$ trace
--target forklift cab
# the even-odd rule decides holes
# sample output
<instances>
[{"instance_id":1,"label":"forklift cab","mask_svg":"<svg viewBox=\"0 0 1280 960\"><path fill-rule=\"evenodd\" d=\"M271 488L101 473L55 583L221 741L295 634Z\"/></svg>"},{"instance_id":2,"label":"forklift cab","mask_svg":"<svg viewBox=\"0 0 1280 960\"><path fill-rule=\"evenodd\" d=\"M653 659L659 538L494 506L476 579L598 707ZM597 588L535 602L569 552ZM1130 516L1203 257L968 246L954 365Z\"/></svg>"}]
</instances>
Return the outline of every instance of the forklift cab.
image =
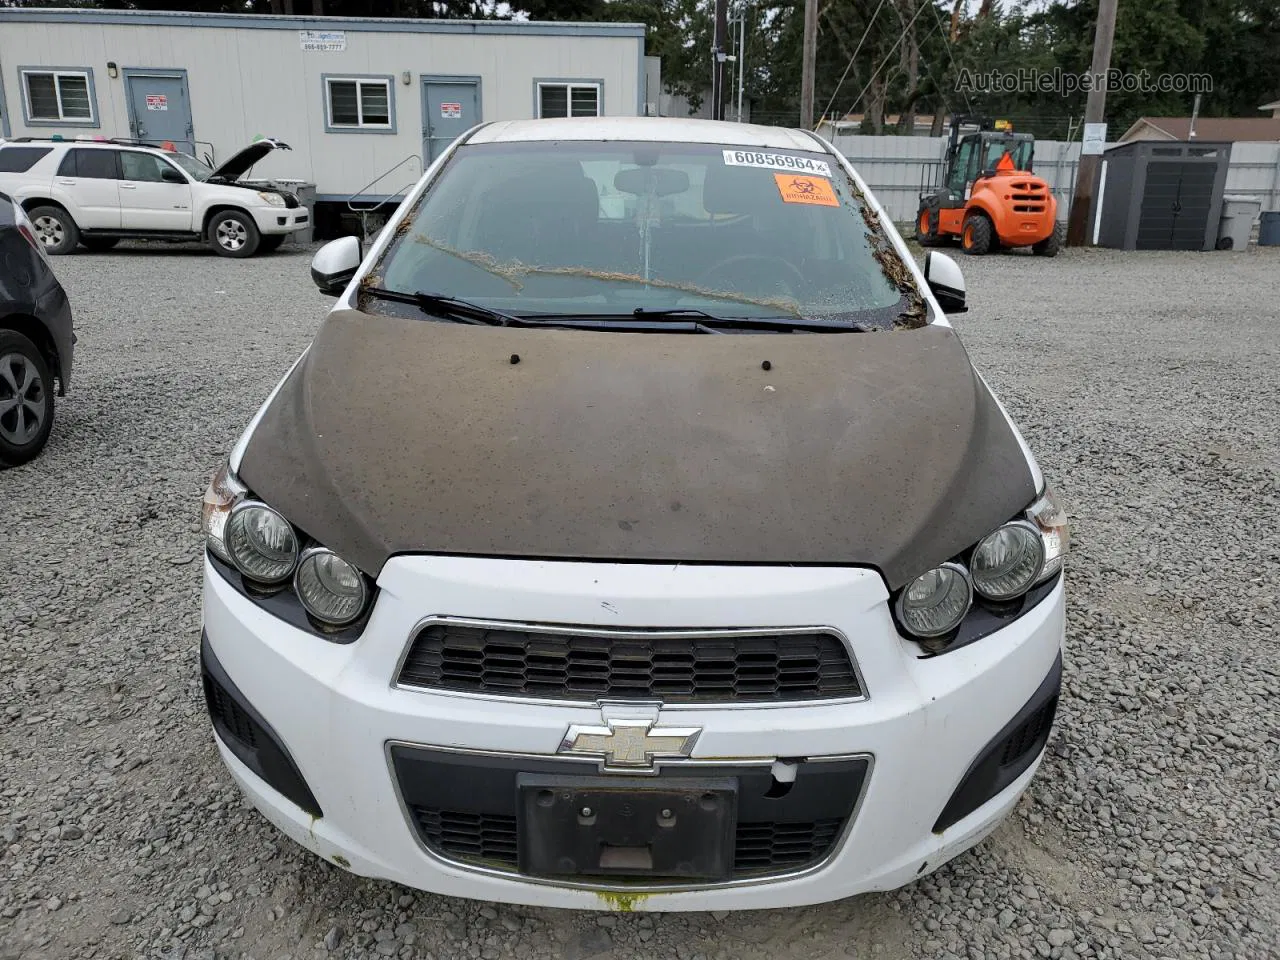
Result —
<instances>
[{"instance_id":1,"label":"forklift cab","mask_svg":"<svg viewBox=\"0 0 1280 960\"><path fill-rule=\"evenodd\" d=\"M986 131L967 135L960 139L949 158L944 185L954 202L967 200L972 185L979 176L1000 169L1002 159L1007 152L1010 159L1004 163L1004 168L1026 173L1032 172L1034 138L1029 134L1017 134L994 131Z\"/></svg>"}]
</instances>

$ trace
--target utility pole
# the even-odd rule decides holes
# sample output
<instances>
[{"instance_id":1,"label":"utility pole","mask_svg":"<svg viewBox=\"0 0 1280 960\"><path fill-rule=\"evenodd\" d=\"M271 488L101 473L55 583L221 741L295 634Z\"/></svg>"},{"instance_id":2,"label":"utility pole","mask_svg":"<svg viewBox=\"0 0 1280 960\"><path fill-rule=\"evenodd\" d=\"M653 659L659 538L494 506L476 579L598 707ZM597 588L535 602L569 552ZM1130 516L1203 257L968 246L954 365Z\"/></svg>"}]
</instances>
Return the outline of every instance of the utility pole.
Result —
<instances>
[{"instance_id":1,"label":"utility pole","mask_svg":"<svg viewBox=\"0 0 1280 960\"><path fill-rule=\"evenodd\" d=\"M1100 162L1100 153L1084 153L1090 146L1090 125L1104 124L1106 95L1105 78L1109 69L1114 35L1118 0L1100 0L1095 33L1092 66L1092 82L1088 92L1085 117L1085 128L1072 203L1069 213L1067 236L1067 246L1087 245L1089 215L1093 200L1094 184Z\"/></svg>"},{"instance_id":2,"label":"utility pole","mask_svg":"<svg viewBox=\"0 0 1280 960\"><path fill-rule=\"evenodd\" d=\"M725 120L725 93L724 84L728 37L727 12L727 0L715 0L714 16L713 57L713 69L711 95L712 120Z\"/></svg>"},{"instance_id":3,"label":"utility pole","mask_svg":"<svg viewBox=\"0 0 1280 960\"><path fill-rule=\"evenodd\" d=\"M743 120L744 77L746 64L745 56L746 24L746 4L744 0L739 13L739 34L738 57L736 63L737 85L736 120L740 124Z\"/></svg>"},{"instance_id":4,"label":"utility pole","mask_svg":"<svg viewBox=\"0 0 1280 960\"><path fill-rule=\"evenodd\" d=\"M816 0L805 0L803 32L801 104L801 128L811 131L814 127L814 96L817 26L818 13Z\"/></svg>"}]
</instances>

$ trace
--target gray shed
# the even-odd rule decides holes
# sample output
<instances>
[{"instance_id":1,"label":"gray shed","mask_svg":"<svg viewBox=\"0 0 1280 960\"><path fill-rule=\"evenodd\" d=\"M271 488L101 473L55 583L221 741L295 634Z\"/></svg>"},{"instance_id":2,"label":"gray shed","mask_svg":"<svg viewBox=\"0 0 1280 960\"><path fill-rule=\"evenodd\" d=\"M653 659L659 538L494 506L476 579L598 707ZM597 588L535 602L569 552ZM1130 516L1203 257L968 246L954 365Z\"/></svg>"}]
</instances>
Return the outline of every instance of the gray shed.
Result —
<instances>
[{"instance_id":1,"label":"gray shed","mask_svg":"<svg viewBox=\"0 0 1280 960\"><path fill-rule=\"evenodd\" d=\"M1095 187L1094 240L1100 246L1129 250L1152 249L1214 250L1232 144L1225 142L1181 142L1137 141L1105 150Z\"/></svg>"}]
</instances>

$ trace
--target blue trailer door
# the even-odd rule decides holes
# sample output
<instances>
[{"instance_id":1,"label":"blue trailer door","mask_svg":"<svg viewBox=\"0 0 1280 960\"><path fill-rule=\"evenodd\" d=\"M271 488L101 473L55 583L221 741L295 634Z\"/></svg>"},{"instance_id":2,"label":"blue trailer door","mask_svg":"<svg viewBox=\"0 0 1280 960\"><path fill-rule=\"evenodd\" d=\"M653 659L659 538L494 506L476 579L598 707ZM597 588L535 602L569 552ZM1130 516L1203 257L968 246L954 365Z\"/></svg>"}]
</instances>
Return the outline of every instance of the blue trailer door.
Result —
<instances>
[{"instance_id":1,"label":"blue trailer door","mask_svg":"<svg viewBox=\"0 0 1280 960\"><path fill-rule=\"evenodd\" d=\"M456 138L480 121L479 78L441 78L423 77L424 139L424 161L429 164Z\"/></svg>"},{"instance_id":2,"label":"blue trailer door","mask_svg":"<svg viewBox=\"0 0 1280 960\"><path fill-rule=\"evenodd\" d=\"M185 73L159 70L154 71L126 68L124 72L131 131L131 135L135 138L159 145L167 141L182 151L195 154L193 124Z\"/></svg>"}]
</instances>

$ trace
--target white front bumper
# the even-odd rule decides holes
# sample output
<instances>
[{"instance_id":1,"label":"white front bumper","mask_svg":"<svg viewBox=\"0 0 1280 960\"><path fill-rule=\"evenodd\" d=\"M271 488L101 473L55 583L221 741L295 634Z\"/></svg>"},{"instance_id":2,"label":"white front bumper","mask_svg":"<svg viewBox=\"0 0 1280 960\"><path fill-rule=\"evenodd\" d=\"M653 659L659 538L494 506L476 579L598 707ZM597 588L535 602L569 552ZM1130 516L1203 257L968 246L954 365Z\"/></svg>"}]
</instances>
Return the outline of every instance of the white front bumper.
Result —
<instances>
[{"instance_id":1,"label":"white front bumper","mask_svg":"<svg viewBox=\"0 0 1280 960\"><path fill-rule=\"evenodd\" d=\"M290 233L307 228L311 225L309 212L305 207L293 208L271 206L269 207L253 207L252 214L260 233L265 235Z\"/></svg>"},{"instance_id":2,"label":"white front bumper","mask_svg":"<svg viewBox=\"0 0 1280 960\"><path fill-rule=\"evenodd\" d=\"M621 627L830 626L847 636L868 694L859 702L762 707L673 705L662 708L662 724L703 728L692 756L719 760L870 754L874 761L857 814L835 855L817 869L794 876L626 898L628 908L663 911L764 908L812 903L901 886L985 838L1014 806L1038 762L997 796L939 835L931 828L975 756L1030 698L1054 665L1063 638L1063 596L1061 584L1039 605L997 633L940 657L925 660L892 627L883 582L874 572L842 568L764 568L546 562L398 556L385 565L375 608L360 640L340 646L290 627L244 598L205 561L205 627L212 650L234 683L281 737L325 814L315 820L258 778L219 741L224 761L254 804L283 831L315 852L357 873L456 896L547 906L616 909L619 899L588 889L472 870L437 859L424 851L400 806L385 752L389 741L553 758L570 724L600 724L600 710L593 705L564 706L399 689L392 682L416 624L428 616Z\"/></svg>"}]
</instances>

